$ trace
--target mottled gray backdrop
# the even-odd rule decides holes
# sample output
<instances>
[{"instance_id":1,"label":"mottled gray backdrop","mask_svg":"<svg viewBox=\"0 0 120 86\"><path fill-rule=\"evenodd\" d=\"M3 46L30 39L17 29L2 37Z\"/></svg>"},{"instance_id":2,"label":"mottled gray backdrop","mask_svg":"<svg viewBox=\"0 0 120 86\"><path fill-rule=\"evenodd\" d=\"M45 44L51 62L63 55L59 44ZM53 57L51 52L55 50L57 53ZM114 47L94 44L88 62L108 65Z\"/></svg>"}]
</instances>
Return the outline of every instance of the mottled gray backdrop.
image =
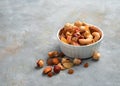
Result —
<instances>
[{"instance_id":1,"label":"mottled gray backdrop","mask_svg":"<svg viewBox=\"0 0 120 86\"><path fill-rule=\"evenodd\" d=\"M0 0L0 86L120 86L120 17L120 0ZM81 20L98 26L104 31L104 39L101 46L99 50L101 54L101 58L99 62L94 62L90 60L85 61L82 63L89 62L89 67L84 69L83 64L79 66L73 68L76 72L72 75L68 75L67 71L61 71L60 74L55 76L51 78L46 77L41 74L44 69L35 69L36 64L36 60L41 59L46 60L48 51L55 50L59 50L59 44L57 40L56 34L58 29L62 27L65 23L69 22L72 23L77 20Z\"/></svg>"}]
</instances>

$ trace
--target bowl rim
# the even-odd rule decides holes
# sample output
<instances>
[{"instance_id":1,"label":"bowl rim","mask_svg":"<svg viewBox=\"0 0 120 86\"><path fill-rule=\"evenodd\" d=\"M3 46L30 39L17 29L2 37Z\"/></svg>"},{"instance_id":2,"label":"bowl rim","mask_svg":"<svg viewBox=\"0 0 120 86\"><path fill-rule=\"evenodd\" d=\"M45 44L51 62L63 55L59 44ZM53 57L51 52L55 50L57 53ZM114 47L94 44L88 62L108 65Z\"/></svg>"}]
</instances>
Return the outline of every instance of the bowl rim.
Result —
<instances>
[{"instance_id":1,"label":"bowl rim","mask_svg":"<svg viewBox=\"0 0 120 86\"><path fill-rule=\"evenodd\" d=\"M79 47L77 48L82 47L87 47L92 46L96 44L97 44L103 40L104 35L103 30L96 26L91 24L88 24L95 27L99 30L100 30L101 34L101 38L97 41L93 43L88 45L78 46L68 44L61 41L59 37L59 33L61 30L60 28L57 32L57 38L60 42L61 43L67 46L72 47Z\"/></svg>"}]
</instances>

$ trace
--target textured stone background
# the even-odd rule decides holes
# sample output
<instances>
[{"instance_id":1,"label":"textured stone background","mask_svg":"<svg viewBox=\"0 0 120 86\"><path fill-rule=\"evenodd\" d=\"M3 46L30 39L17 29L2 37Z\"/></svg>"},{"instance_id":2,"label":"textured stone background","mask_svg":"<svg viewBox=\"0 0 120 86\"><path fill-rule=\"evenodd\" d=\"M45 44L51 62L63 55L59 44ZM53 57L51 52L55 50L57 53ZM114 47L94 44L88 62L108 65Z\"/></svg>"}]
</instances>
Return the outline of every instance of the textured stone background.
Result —
<instances>
[{"instance_id":1,"label":"textured stone background","mask_svg":"<svg viewBox=\"0 0 120 86\"><path fill-rule=\"evenodd\" d=\"M0 86L79 86L120 86L120 55L119 57L120 51L120 17L119 19L120 11L120 0L0 0ZM40 70L35 69L36 60L40 58L46 60L47 58L47 52L51 50L59 50L59 45L56 36L57 30L62 27L65 23L70 22L72 23L77 20L81 20L98 26L104 31L104 39L101 46L99 50L102 55L100 61L96 62L90 60L84 61L89 63L90 65L86 70L83 66L83 64L77 67L74 67L75 73L72 75L67 75L67 71L63 71L58 75L51 78L46 77L41 74L44 69L38 69Z\"/></svg>"}]
</instances>

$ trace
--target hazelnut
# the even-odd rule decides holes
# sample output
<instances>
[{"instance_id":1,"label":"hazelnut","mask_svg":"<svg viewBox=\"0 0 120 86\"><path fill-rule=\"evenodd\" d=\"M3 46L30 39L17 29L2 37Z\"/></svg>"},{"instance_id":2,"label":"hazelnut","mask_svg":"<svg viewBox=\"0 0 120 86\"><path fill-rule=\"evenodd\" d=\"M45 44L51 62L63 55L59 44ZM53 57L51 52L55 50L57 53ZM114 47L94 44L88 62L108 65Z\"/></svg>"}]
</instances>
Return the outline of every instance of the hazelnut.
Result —
<instances>
[{"instance_id":1,"label":"hazelnut","mask_svg":"<svg viewBox=\"0 0 120 86\"><path fill-rule=\"evenodd\" d=\"M48 52L48 56L51 57L55 56L54 55L53 52Z\"/></svg>"},{"instance_id":2,"label":"hazelnut","mask_svg":"<svg viewBox=\"0 0 120 86\"><path fill-rule=\"evenodd\" d=\"M54 76L53 75L53 72L49 72L47 75L50 77Z\"/></svg>"},{"instance_id":3,"label":"hazelnut","mask_svg":"<svg viewBox=\"0 0 120 86\"><path fill-rule=\"evenodd\" d=\"M52 59L50 58L48 58L47 61L47 65L53 65Z\"/></svg>"},{"instance_id":4,"label":"hazelnut","mask_svg":"<svg viewBox=\"0 0 120 86\"><path fill-rule=\"evenodd\" d=\"M99 60L100 56L100 53L96 52L94 53L92 58L94 59L92 60L97 60L95 61Z\"/></svg>"},{"instance_id":5,"label":"hazelnut","mask_svg":"<svg viewBox=\"0 0 120 86\"><path fill-rule=\"evenodd\" d=\"M56 74L60 72L61 69L62 68L57 65L55 65L53 71L54 69L54 71Z\"/></svg>"},{"instance_id":6,"label":"hazelnut","mask_svg":"<svg viewBox=\"0 0 120 86\"><path fill-rule=\"evenodd\" d=\"M74 66L75 65L77 65L81 64L81 59L79 58L75 58L73 61Z\"/></svg>"},{"instance_id":7,"label":"hazelnut","mask_svg":"<svg viewBox=\"0 0 120 86\"><path fill-rule=\"evenodd\" d=\"M44 68L43 73L44 74L46 74L52 71L52 67L48 66Z\"/></svg>"},{"instance_id":8,"label":"hazelnut","mask_svg":"<svg viewBox=\"0 0 120 86\"><path fill-rule=\"evenodd\" d=\"M44 60L40 59L37 61L37 66L39 67L43 67L44 65Z\"/></svg>"},{"instance_id":9,"label":"hazelnut","mask_svg":"<svg viewBox=\"0 0 120 86\"><path fill-rule=\"evenodd\" d=\"M58 64L57 65L62 69L60 70L64 70L65 69L61 63L60 63Z\"/></svg>"},{"instance_id":10,"label":"hazelnut","mask_svg":"<svg viewBox=\"0 0 120 86\"><path fill-rule=\"evenodd\" d=\"M84 66L86 68L90 65L87 63L85 63Z\"/></svg>"},{"instance_id":11,"label":"hazelnut","mask_svg":"<svg viewBox=\"0 0 120 86\"><path fill-rule=\"evenodd\" d=\"M69 69L68 72L68 74L73 74L74 72L74 70L73 69Z\"/></svg>"},{"instance_id":12,"label":"hazelnut","mask_svg":"<svg viewBox=\"0 0 120 86\"><path fill-rule=\"evenodd\" d=\"M58 58L56 57L52 59L52 63L55 65L56 65L60 62Z\"/></svg>"},{"instance_id":13,"label":"hazelnut","mask_svg":"<svg viewBox=\"0 0 120 86\"><path fill-rule=\"evenodd\" d=\"M48 52L48 56L51 58L56 56L60 56L59 55L58 51L50 51L52 52Z\"/></svg>"}]
</instances>

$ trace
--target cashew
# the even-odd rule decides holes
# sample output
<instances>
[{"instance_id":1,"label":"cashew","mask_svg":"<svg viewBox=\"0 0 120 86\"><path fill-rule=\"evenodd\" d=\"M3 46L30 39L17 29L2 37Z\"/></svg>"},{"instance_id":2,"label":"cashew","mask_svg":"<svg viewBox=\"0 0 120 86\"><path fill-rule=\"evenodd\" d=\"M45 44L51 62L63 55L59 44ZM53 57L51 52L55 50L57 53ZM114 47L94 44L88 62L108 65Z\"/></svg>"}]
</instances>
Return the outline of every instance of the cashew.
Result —
<instances>
[{"instance_id":1,"label":"cashew","mask_svg":"<svg viewBox=\"0 0 120 86\"><path fill-rule=\"evenodd\" d=\"M86 39L79 39L79 43L83 45L88 44L90 44L91 43L93 39L92 38L88 38Z\"/></svg>"},{"instance_id":2,"label":"cashew","mask_svg":"<svg viewBox=\"0 0 120 86\"><path fill-rule=\"evenodd\" d=\"M100 34L97 32L93 32L92 35L94 38L93 39L95 42L99 40L100 38Z\"/></svg>"},{"instance_id":3,"label":"cashew","mask_svg":"<svg viewBox=\"0 0 120 86\"><path fill-rule=\"evenodd\" d=\"M87 38L93 38L93 37L89 31L87 31L84 33L84 37Z\"/></svg>"}]
</instances>

